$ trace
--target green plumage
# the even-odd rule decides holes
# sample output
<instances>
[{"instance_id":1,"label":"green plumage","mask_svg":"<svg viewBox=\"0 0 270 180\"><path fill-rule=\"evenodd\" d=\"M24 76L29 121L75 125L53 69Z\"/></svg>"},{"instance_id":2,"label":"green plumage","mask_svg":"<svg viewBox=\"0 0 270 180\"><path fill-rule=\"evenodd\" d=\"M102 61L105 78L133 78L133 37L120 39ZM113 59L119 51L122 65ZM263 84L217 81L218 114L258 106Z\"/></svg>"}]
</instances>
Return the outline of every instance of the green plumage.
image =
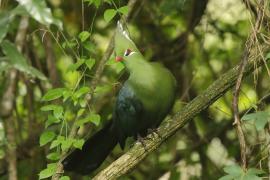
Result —
<instances>
[{"instance_id":1,"label":"green plumage","mask_svg":"<svg viewBox=\"0 0 270 180\"><path fill-rule=\"evenodd\" d=\"M87 140L82 149L73 151L63 162L65 169L78 172L82 174L88 174L99 166L116 144L118 142L122 148L124 147L126 138L132 136L137 137L137 135L144 136L146 135L148 129L153 129L158 127L170 110L173 104L175 96L176 82L172 74L159 63L150 63L144 59L143 55L139 51L137 47L129 37L126 31L124 31L122 25L118 22L118 29L115 36L115 49L116 55L123 58L122 62L129 73L129 77L119 92L114 109L112 122L94 136ZM132 50L128 54L127 50Z\"/></svg>"}]
</instances>

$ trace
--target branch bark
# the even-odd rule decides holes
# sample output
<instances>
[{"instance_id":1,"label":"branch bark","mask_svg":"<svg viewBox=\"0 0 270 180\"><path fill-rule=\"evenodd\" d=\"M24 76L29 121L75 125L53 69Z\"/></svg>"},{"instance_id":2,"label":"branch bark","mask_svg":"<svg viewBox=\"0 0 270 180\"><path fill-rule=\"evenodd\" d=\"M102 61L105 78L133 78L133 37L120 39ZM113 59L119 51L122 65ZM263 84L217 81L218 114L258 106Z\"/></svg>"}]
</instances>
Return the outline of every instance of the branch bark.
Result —
<instances>
[{"instance_id":1,"label":"branch bark","mask_svg":"<svg viewBox=\"0 0 270 180\"><path fill-rule=\"evenodd\" d=\"M6 158L8 165L8 176L10 180L16 180L18 179L17 172L17 163L16 142L16 137L15 120L13 115L12 115L15 99L15 94L17 82L17 77L18 73L16 69L11 69L7 74L7 83L5 87L6 88L3 94L3 96L2 100L0 104L1 111L0 113L0 117L3 118L3 121L5 133L7 140L7 144L5 149L6 153ZM28 17L22 17L19 26L15 41L16 46L19 51L23 51L22 50L26 35L28 26Z\"/></svg>"},{"instance_id":2,"label":"branch bark","mask_svg":"<svg viewBox=\"0 0 270 180\"><path fill-rule=\"evenodd\" d=\"M138 142L122 156L112 163L105 169L100 172L93 178L94 180L105 179L116 179L121 176L126 174L130 171L137 165L149 154L156 149L165 141L172 136L193 118L202 111L209 107L213 103L219 98L224 95L227 91L235 85L238 76L240 65L238 65L227 72L218 79L211 85L200 95L195 98L189 103L179 112L171 119L164 122L158 129L158 133L161 137L157 136L149 135L145 138L144 142L145 146ZM254 63L256 63L258 68L263 64L263 60L258 59L253 61L248 62L247 66L244 68L243 77L247 76L250 73L255 70Z\"/></svg>"}]
</instances>

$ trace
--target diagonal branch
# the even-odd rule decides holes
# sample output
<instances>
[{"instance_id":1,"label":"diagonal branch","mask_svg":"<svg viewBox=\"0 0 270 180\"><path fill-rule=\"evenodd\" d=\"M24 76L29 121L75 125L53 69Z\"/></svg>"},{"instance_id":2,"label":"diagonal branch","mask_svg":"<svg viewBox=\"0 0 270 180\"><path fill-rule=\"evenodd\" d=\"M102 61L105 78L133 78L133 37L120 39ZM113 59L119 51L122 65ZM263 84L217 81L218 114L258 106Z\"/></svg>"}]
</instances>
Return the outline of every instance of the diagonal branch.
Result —
<instances>
[{"instance_id":1,"label":"diagonal branch","mask_svg":"<svg viewBox=\"0 0 270 180\"><path fill-rule=\"evenodd\" d=\"M171 119L164 122L160 127L157 132L161 137L158 136L152 137L152 135L148 135L145 139L145 147L141 143L137 143L123 155L94 177L95 180L102 179L116 179L121 176L126 174L133 169L137 165L149 154L156 149L165 141L172 136L193 118L202 111L209 107L213 103L219 98L224 95L227 91L235 85L238 76L240 65L238 65L227 72L218 79L211 85L200 95L195 98L189 103L179 112ZM259 59L252 61L248 62L247 66L244 69L243 73L243 77L247 76L250 73L255 70L254 63L256 63L258 68L263 64L263 60Z\"/></svg>"}]
</instances>

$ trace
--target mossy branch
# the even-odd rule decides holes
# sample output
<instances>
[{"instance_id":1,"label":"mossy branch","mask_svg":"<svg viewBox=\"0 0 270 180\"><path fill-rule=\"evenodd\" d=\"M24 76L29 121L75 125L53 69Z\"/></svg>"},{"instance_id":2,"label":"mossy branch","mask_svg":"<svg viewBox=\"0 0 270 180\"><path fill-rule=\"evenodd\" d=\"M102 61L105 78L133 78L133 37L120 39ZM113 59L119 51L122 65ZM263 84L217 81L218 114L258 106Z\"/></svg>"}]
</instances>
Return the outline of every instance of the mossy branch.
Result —
<instances>
[{"instance_id":1,"label":"mossy branch","mask_svg":"<svg viewBox=\"0 0 270 180\"><path fill-rule=\"evenodd\" d=\"M93 179L97 180L102 179L115 179L128 173L137 165L149 154L160 146L164 142L170 137L174 135L178 131L186 124L202 111L209 107L213 103L218 99L224 95L227 91L235 85L239 72L239 65L238 65L224 74L212 84L200 95L195 98L190 102L179 112L171 119L165 121L158 129L158 133L161 137L157 136L153 137L151 134L144 140L145 147L140 143L138 142L122 156L112 163L106 168L97 174ZM249 61L245 68L243 76L245 77L256 69L254 65L255 63L258 67L263 64L263 60L255 60L253 61Z\"/></svg>"}]
</instances>

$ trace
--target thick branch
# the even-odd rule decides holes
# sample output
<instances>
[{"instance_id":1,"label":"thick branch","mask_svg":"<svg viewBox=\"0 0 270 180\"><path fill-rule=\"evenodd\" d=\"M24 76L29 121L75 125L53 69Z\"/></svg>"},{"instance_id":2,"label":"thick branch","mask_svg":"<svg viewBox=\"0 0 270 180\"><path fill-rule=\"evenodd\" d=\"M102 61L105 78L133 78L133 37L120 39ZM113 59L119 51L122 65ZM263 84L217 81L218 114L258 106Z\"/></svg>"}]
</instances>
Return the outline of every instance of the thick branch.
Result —
<instances>
[{"instance_id":1,"label":"thick branch","mask_svg":"<svg viewBox=\"0 0 270 180\"><path fill-rule=\"evenodd\" d=\"M231 87L235 85L239 70L239 65L238 65L223 75L205 90L202 94L198 96L189 103L178 113L171 119L168 120L163 123L158 130L158 134L162 137L156 136L154 138L150 134L145 140L145 147L141 143L137 143L126 153L107 167L94 177L95 180L102 179L115 179L127 173L133 169L137 165L150 153L156 149L165 141L179 130L187 123L193 119L196 115L207 108L219 98L225 94ZM257 60L257 62L249 62L244 71L243 76L247 76L251 72L254 70L254 63L257 63L257 67L263 64L262 60Z\"/></svg>"}]
</instances>

